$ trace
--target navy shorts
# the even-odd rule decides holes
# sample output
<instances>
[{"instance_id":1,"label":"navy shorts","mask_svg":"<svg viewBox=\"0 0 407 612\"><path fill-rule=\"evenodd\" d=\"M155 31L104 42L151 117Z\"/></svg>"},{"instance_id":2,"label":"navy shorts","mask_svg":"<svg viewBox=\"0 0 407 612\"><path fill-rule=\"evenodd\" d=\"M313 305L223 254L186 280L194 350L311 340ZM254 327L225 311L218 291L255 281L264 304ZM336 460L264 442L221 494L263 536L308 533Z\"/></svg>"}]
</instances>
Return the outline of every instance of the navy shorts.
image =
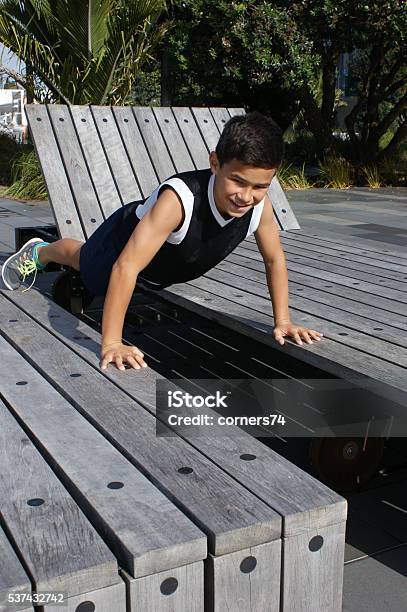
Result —
<instances>
[{"instance_id":1,"label":"navy shorts","mask_svg":"<svg viewBox=\"0 0 407 612\"><path fill-rule=\"evenodd\" d=\"M118 209L100 225L82 247L80 253L80 275L85 287L89 293L95 296L104 296L107 292L111 271L114 264L120 254L114 244L113 239L113 229L116 223L117 217L122 209Z\"/></svg>"},{"instance_id":2,"label":"navy shorts","mask_svg":"<svg viewBox=\"0 0 407 612\"><path fill-rule=\"evenodd\" d=\"M119 214L122 209L118 209L107 219L101 224L81 248L80 255L80 276L87 291L94 296L105 296L108 288L112 268L121 253L116 246L113 239L113 231ZM153 290L159 290L166 285L147 278L139 274L137 281L137 287Z\"/></svg>"}]
</instances>

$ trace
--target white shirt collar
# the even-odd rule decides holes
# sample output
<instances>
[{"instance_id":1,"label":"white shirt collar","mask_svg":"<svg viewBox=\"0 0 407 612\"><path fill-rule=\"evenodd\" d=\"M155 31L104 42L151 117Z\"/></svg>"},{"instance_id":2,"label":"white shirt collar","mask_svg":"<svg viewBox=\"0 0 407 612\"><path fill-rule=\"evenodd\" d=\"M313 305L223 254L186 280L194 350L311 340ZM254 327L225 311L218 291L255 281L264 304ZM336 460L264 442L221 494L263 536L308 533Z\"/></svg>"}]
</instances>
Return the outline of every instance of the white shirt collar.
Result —
<instances>
[{"instance_id":1,"label":"white shirt collar","mask_svg":"<svg viewBox=\"0 0 407 612\"><path fill-rule=\"evenodd\" d=\"M214 192L215 176L216 175L212 174L209 180L208 185L208 198L212 212L216 220L222 228L235 219L233 217L229 219L224 219L220 213L216 205L214 197Z\"/></svg>"}]
</instances>

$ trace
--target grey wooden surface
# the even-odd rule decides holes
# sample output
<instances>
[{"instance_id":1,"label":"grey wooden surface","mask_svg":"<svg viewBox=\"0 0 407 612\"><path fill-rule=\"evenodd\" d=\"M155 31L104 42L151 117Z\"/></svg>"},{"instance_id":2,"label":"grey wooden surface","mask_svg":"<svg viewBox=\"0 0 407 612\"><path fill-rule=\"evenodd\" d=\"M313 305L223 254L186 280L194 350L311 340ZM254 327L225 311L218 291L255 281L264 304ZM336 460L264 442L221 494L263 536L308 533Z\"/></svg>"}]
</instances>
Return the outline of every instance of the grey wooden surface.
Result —
<instances>
[{"instance_id":1,"label":"grey wooden surface","mask_svg":"<svg viewBox=\"0 0 407 612\"><path fill-rule=\"evenodd\" d=\"M233 477L234 481L240 482L259 499L284 518L284 540L302 538L301 552L305 582L310 569L317 574L311 579L320 583L320 589L331 591L326 585L334 581L332 568L343 563L343 555L336 545L338 540L337 534L346 518L346 502L339 496L267 447L240 431L227 439L223 437L200 436L187 439L190 447L187 465L193 467L195 476L199 475L199 469L190 459L193 447ZM30 296L13 293L6 296L21 308L33 313L42 326L54 334L96 369L98 365L97 351L100 338L99 334L66 313L55 320L61 310L35 291ZM8 314L17 320L19 324L7 331L8 337L19 344L24 336L24 352L29 360L35 352L37 366L52 376L55 385L61 379L61 387L77 404L77 381L71 385L59 372L61 368L56 363L54 368L48 364L47 356L50 352L57 353L70 370L69 356L45 343L43 353L36 343L30 340L29 330L20 311L9 307ZM152 368L138 372L138 377L122 376L112 368L103 374L122 388L125 393L154 413L155 407L154 385L159 377ZM316 554L308 550L308 542L327 526L331 536L327 535L322 552L318 553L319 562L317 571L314 565L307 563L307 556ZM116 422L104 423L107 415L99 411L96 418L98 423L128 451L129 441L124 442L123 433L119 434ZM293 594L291 590L284 602L284 609L303 610L300 593ZM190 513L194 501L192 485L196 477L188 483L189 501L182 506L186 514ZM85 383L97 392L97 388L106 399L101 374L97 383L88 378ZM283 570L287 576L291 575L291 561L289 556L284 556ZM258 458L253 462L241 461L240 456L245 453L253 453ZM169 485L167 479L165 486L181 500L180 494L176 489L176 481ZM139 443L136 454L133 450L132 456L142 462L144 452ZM221 580L229 583L234 564L230 564L228 572ZM224 501L218 505L220 515L231 502ZM152 450L155 454L155 465L159 456L156 439ZM157 474L157 467L149 465L150 474ZM339 609L340 603L337 599L332 609ZM86 408L88 412L96 410L89 404ZM167 443L173 444L174 438L168 438ZM327 557L331 557L331 565L327 564ZM5 320L0 319L0 323L4 328ZM204 484L200 481L198 486L201 490ZM195 521L199 514L194 510ZM208 507L212 517L213 508ZM84 366L80 371L84 376Z\"/></svg>"},{"instance_id":2,"label":"grey wooden surface","mask_svg":"<svg viewBox=\"0 0 407 612\"><path fill-rule=\"evenodd\" d=\"M0 402L1 424L0 430L1 442L0 447L2 468L0 478L2 503L1 516L33 581L33 587L40 591L66 592L71 596L118 583L117 561L57 478L3 402ZM7 369L8 374L1 377L2 395L6 400L10 399L3 385L6 380L14 386L15 397L25 396L25 404L32 399L28 391L29 384L17 384L25 381L16 370L12 373ZM3 368L8 362L8 348L1 338Z\"/></svg>"},{"instance_id":3,"label":"grey wooden surface","mask_svg":"<svg viewBox=\"0 0 407 612\"><path fill-rule=\"evenodd\" d=\"M31 582L18 557L6 535L3 529L0 526L0 549L2 558L0 566L0 611L21 609L25 606L17 605L12 605L9 601L9 595L20 594L31 594Z\"/></svg>"},{"instance_id":4,"label":"grey wooden surface","mask_svg":"<svg viewBox=\"0 0 407 612\"><path fill-rule=\"evenodd\" d=\"M123 567L136 578L204 559L206 555L206 539L203 533L116 450L14 350L4 339L0 338L0 343L4 362L13 376L0 383L1 393L10 403L33 437L42 448L52 466L93 524L105 538ZM22 386L19 393L15 392L16 379L23 379L27 384ZM80 550L78 542L72 541L73 550ZM92 449L92 464L89 460L88 449ZM87 545L85 539L81 538L84 552ZM77 511L69 496L65 494L66 498ZM8 474L12 474L12 467L8 466ZM67 520L67 527L75 521ZM108 486L119 482L119 486Z\"/></svg>"}]
</instances>

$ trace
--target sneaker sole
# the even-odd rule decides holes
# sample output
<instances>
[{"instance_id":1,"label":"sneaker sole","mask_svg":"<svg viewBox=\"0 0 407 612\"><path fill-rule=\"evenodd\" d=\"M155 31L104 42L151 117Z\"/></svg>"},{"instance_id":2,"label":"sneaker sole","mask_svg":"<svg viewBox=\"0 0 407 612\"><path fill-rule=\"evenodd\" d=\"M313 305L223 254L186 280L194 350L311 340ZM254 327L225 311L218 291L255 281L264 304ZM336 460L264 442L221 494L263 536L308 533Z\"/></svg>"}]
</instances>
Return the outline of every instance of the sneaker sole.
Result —
<instances>
[{"instance_id":1,"label":"sneaker sole","mask_svg":"<svg viewBox=\"0 0 407 612\"><path fill-rule=\"evenodd\" d=\"M43 240L39 238L32 238L23 245L20 249L20 250L14 253L3 263L1 273L1 277L4 284L7 288L8 289L12 291L16 290L16 288L11 287L6 281L3 272L7 265L9 261L10 261L21 253L28 245L33 244L39 242L43 242Z\"/></svg>"}]
</instances>

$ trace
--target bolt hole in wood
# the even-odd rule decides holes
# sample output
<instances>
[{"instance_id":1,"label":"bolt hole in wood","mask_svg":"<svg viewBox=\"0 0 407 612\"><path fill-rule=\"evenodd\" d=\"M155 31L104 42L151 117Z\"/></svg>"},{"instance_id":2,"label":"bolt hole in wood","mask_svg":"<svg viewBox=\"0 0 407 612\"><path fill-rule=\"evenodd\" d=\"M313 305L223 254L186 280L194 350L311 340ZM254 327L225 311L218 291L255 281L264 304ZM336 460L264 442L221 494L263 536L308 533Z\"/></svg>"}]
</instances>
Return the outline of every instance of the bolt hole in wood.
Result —
<instances>
[{"instance_id":1,"label":"bolt hole in wood","mask_svg":"<svg viewBox=\"0 0 407 612\"><path fill-rule=\"evenodd\" d=\"M68 219L67 221L66 219L66 224L71 224L72 222L72 221Z\"/></svg>"},{"instance_id":2,"label":"bolt hole in wood","mask_svg":"<svg viewBox=\"0 0 407 612\"><path fill-rule=\"evenodd\" d=\"M246 461L251 461L257 458L256 457L256 456L252 454L248 454L247 453L240 455L240 459Z\"/></svg>"},{"instance_id":3,"label":"bolt hole in wood","mask_svg":"<svg viewBox=\"0 0 407 612\"><path fill-rule=\"evenodd\" d=\"M43 120L41 118L37 117L37 121L41 122Z\"/></svg>"},{"instance_id":4,"label":"bolt hole in wood","mask_svg":"<svg viewBox=\"0 0 407 612\"><path fill-rule=\"evenodd\" d=\"M17 322L17 319L10 319L9 322Z\"/></svg>"},{"instance_id":5,"label":"bolt hole in wood","mask_svg":"<svg viewBox=\"0 0 407 612\"><path fill-rule=\"evenodd\" d=\"M109 489L116 490L120 489L124 487L124 483L119 481L113 481L109 483L108 484L107 486Z\"/></svg>"},{"instance_id":6,"label":"bolt hole in wood","mask_svg":"<svg viewBox=\"0 0 407 612\"><path fill-rule=\"evenodd\" d=\"M33 507L37 507L42 505L45 503L43 498L32 498L27 501L27 504Z\"/></svg>"},{"instance_id":7,"label":"bolt hole in wood","mask_svg":"<svg viewBox=\"0 0 407 612\"><path fill-rule=\"evenodd\" d=\"M169 123L169 119L165 119L165 121L164 119L165 123Z\"/></svg>"},{"instance_id":8,"label":"bolt hole in wood","mask_svg":"<svg viewBox=\"0 0 407 612\"><path fill-rule=\"evenodd\" d=\"M286 213L287 211L287 210L283 208L282 210L281 208L281 212L283 213Z\"/></svg>"},{"instance_id":9,"label":"bolt hole in wood","mask_svg":"<svg viewBox=\"0 0 407 612\"><path fill-rule=\"evenodd\" d=\"M149 119L145 118L144 121L147 123L149 123Z\"/></svg>"},{"instance_id":10,"label":"bolt hole in wood","mask_svg":"<svg viewBox=\"0 0 407 612\"><path fill-rule=\"evenodd\" d=\"M85 601L80 604L75 608L75 612L94 612L96 608L94 603L90 601Z\"/></svg>"},{"instance_id":11,"label":"bolt hole in wood","mask_svg":"<svg viewBox=\"0 0 407 612\"><path fill-rule=\"evenodd\" d=\"M177 590L178 586L178 582L176 578L172 577L168 578L161 583L160 588L160 592L164 595L168 596L172 594Z\"/></svg>"},{"instance_id":12,"label":"bolt hole in wood","mask_svg":"<svg viewBox=\"0 0 407 612\"><path fill-rule=\"evenodd\" d=\"M194 470L190 467L182 467L178 469L178 473L183 474L188 474L193 473Z\"/></svg>"},{"instance_id":13,"label":"bolt hole in wood","mask_svg":"<svg viewBox=\"0 0 407 612\"><path fill-rule=\"evenodd\" d=\"M103 122L108 122L108 119L107 118L103 118Z\"/></svg>"},{"instance_id":14,"label":"bolt hole in wood","mask_svg":"<svg viewBox=\"0 0 407 612\"><path fill-rule=\"evenodd\" d=\"M81 120L82 122L86 122L86 118L82 118Z\"/></svg>"},{"instance_id":15,"label":"bolt hole in wood","mask_svg":"<svg viewBox=\"0 0 407 612\"><path fill-rule=\"evenodd\" d=\"M83 376L79 373L72 373L71 372L70 377L75 378Z\"/></svg>"},{"instance_id":16,"label":"bolt hole in wood","mask_svg":"<svg viewBox=\"0 0 407 612\"><path fill-rule=\"evenodd\" d=\"M204 123L208 123L208 120L204 119L203 121Z\"/></svg>"},{"instance_id":17,"label":"bolt hole in wood","mask_svg":"<svg viewBox=\"0 0 407 612\"><path fill-rule=\"evenodd\" d=\"M312 552L316 552L322 548L324 540L322 536L314 536L310 541L308 546L310 551Z\"/></svg>"},{"instance_id":18,"label":"bolt hole in wood","mask_svg":"<svg viewBox=\"0 0 407 612\"><path fill-rule=\"evenodd\" d=\"M255 557L254 556L251 556L244 558L240 565L240 570L241 572L246 574L250 573L255 569L257 565L257 561Z\"/></svg>"},{"instance_id":19,"label":"bolt hole in wood","mask_svg":"<svg viewBox=\"0 0 407 612\"><path fill-rule=\"evenodd\" d=\"M187 123L188 123L188 119L184 119L184 122Z\"/></svg>"},{"instance_id":20,"label":"bolt hole in wood","mask_svg":"<svg viewBox=\"0 0 407 612\"><path fill-rule=\"evenodd\" d=\"M60 122L64 122L64 118L62 117L60 117L59 120Z\"/></svg>"},{"instance_id":21,"label":"bolt hole in wood","mask_svg":"<svg viewBox=\"0 0 407 612\"><path fill-rule=\"evenodd\" d=\"M339 335L342 336L346 336L349 334L345 332L339 332L338 336Z\"/></svg>"},{"instance_id":22,"label":"bolt hole in wood","mask_svg":"<svg viewBox=\"0 0 407 612\"><path fill-rule=\"evenodd\" d=\"M19 386L24 386L28 384L28 382L26 381L20 381L16 382L16 385Z\"/></svg>"},{"instance_id":23,"label":"bolt hole in wood","mask_svg":"<svg viewBox=\"0 0 407 612\"><path fill-rule=\"evenodd\" d=\"M90 219L91 223L96 223L96 219L92 218Z\"/></svg>"},{"instance_id":24,"label":"bolt hole in wood","mask_svg":"<svg viewBox=\"0 0 407 612\"><path fill-rule=\"evenodd\" d=\"M372 329L374 329L374 331L381 331L384 329L380 327L376 327Z\"/></svg>"},{"instance_id":25,"label":"bolt hole in wood","mask_svg":"<svg viewBox=\"0 0 407 612\"><path fill-rule=\"evenodd\" d=\"M129 122L128 118L124 118L124 122L127 123Z\"/></svg>"}]
</instances>

